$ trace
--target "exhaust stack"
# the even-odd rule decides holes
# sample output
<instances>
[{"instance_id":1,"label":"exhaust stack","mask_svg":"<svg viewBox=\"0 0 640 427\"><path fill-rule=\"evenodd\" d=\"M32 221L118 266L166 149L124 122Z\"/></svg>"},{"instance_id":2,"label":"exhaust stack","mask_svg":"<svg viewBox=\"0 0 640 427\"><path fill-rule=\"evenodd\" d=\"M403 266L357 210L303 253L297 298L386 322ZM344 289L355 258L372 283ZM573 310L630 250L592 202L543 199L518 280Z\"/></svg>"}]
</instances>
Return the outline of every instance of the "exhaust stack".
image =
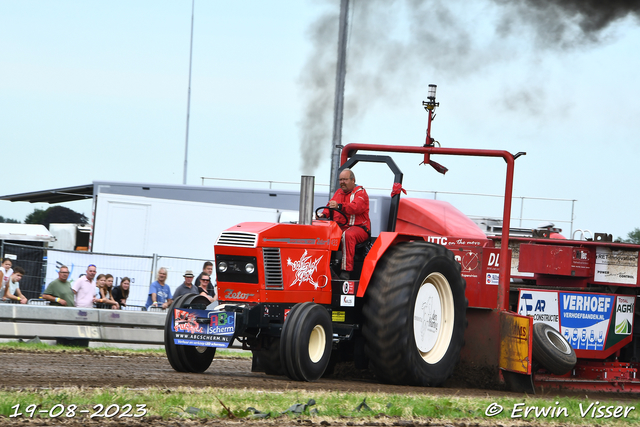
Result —
<instances>
[{"instance_id":1,"label":"exhaust stack","mask_svg":"<svg viewBox=\"0 0 640 427\"><path fill-rule=\"evenodd\" d=\"M302 176L301 178L300 196L299 219L298 224L308 225L312 225L313 216L314 188L315 176Z\"/></svg>"}]
</instances>

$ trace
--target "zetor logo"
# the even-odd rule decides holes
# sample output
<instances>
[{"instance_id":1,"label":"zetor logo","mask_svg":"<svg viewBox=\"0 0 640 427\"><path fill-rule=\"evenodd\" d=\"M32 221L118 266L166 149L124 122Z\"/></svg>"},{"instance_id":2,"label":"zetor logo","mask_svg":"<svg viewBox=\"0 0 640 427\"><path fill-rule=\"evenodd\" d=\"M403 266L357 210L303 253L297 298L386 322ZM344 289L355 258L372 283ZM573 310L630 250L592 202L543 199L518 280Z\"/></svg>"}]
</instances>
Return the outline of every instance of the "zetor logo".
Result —
<instances>
[{"instance_id":1,"label":"zetor logo","mask_svg":"<svg viewBox=\"0 0 640 427\"><path fill-rule=\"evenodd\" d=\"M245 300L255 295L255 294L244 293L239 291L235 291L235 293L233 289L226 289L225 292L225 300L230 299L236 299Z\"/></svg>"}]
</instances>

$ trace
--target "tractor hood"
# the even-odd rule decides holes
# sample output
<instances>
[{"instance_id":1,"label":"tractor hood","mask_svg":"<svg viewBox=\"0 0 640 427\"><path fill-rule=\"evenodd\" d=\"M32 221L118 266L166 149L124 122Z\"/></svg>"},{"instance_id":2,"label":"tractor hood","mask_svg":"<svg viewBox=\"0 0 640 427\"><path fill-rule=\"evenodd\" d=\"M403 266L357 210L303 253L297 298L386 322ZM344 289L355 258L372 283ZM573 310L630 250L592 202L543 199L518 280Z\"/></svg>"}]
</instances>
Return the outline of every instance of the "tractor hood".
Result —
<instances>
[{"instance_id":1,"label":"tractor hood","mask_svg":"<svg viewBox=\"0 0 640 427\"><path fill-rule=\"evenodd\" d=\"M486 235L478 226L459 210L447 202L436 200L408 198L401 198L399 206L398 217L396 225L396 232L419 235L462 236L470 238L486 239Z\"/></svg>"},{"instance_id":2,"label":"tractor hood","mask_svg":"<svg viewBox=\"0 0 640 427\"><path fill-rule=\"evenodd\" d=\"M224 231L217 240L216 245L221 246L270 247L288 247L337 250L339 246L342 232L337 224L332 221L314 221L312 225L253 222L241 223Z\"/></svg>"}]
</instances>

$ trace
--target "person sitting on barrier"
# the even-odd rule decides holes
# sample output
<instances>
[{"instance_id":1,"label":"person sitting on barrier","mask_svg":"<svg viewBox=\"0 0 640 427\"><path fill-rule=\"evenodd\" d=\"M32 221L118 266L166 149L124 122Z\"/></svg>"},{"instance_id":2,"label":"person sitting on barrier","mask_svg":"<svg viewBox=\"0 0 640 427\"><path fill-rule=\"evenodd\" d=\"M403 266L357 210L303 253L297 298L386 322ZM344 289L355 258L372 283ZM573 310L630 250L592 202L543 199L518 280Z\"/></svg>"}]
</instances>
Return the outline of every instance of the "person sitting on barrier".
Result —
<instances>
[{"instance_id":1,"label":"person sitting on barrier","mask_svg":"<svg viewBox=\"0 0 640 427\"><path fill-rule=\"evenodd\" d=\"M11 277L8 286L5 288L5 292L2 298L10 301L14 301L23 304L27 304L27 298L22 294L19 286L19 282L25 274L25 270L17 265Z\"/></svg>"},{"instance_id":2,"label":"person sitting on barrier","mask_svg":"<svg viewBox=\"0 0 640 427\"><path fill-rule=\"evenodd\" d=\"M86 273L73 282L72 288L75 298L75 307L93 308L96 301L96 284L93 280L96 275L97 270L95 265L92 264L87 267Z\"/></svg>"},{"instance_id":3,"label":"person sitting on barrier","mask_svg":"<svg viewBox=\"0 0 640 427\"><path fill-rule=\"evenodd\" d=\"M201 295L205 297L212 303L216 302L217 300L215 297L215 291L213 292L210 291L210 284L211 280L209 275L203 273L201 276L200 285L197 289Z\"/></svg>"},{"instance_id":4,"label":"person sitting on barrier","mask_svg":"<svg viewBox=\"0 0 640 427\"><path fill-rule=\"evenodd\" d=\"M115 301L118 302L121 307L125 307L127 299L129 295L130 283L130 279L127 277L123 277L120 282L120 286L114 287L112 292L112 296Z\"/></svg>"},{"instance_id":5,"label":"person sitting on barrier","mask_svg":"<svg viewBox=\"0 0 640 427\"><path fill-rule=\"evenodd\" d=\"M8 258L4 258L0 267L0 296L4 295L9 283L11 277L13 273L12 264L12 260Z\"/></svg>"},{"instance_id":6,"label":"person sitting on barrier","mask_svg":"<svg viewBox=\"0 0 640 427\"><path fill-rule=\"evenodd\" d=\"M119 303L113 298L112 294L114 278L111 274L105 274L103 285L99 288L100 296L99 302L111 309L120 309Z\"/></svg>"},{"instance_id":7,"label":"person sitting on barrier","mask_svg":"<svg viewBox=\"0 0 640 427\"><path fill-rule=\"evenodd\" d=\"M198 288L193 284L194 275L192 270L186 270L185 274L183 275L184 281L176 290L174 294L174 299L177 299L179 296L189 294L198 294L199 292Z\"/></svg>"},{"instance_id":8,"label":"person sitting on barrier","mask_svg":"<svg viewBox=\"0 0 640 427\"><path fill-rule=\"evenodd\" d=\"M69 275L69 270L67 266L63 265L59 267L58 279L56 279L49 284L43 293L42 298L50 302L50 305L55 306L61 306L74 307L74 294L71 287L71 283L67 280Z\"/></svg>"},{"instance_id":9,"label":"person sitting on barrier","mask_svg":"<svg viewBox=\"0 0 640 427\"><path fill-rule=\"evenodd\" d=\"M150 285L149 293L146 305L147 311L151 306L158 307L165 309L172 303L173 299L169 285L165 283L168 275L166 268L162 267L158 271L157 276L157 280Z\"/></svg>"},{"instance_id":10,"label":"person sitting on barrier","mask_svg":"<svg viewBox=\"0 0 640 427\"><path fill-rule=\"evenodd\" d=\"M369 199L364 187L356 185L354 173L349 169L344 169L339 176L339 183L340 187L328 203L327 207L339 210L347 216L345 217L339 213L333 212L333 218L342 229L342 270L339 277L344 280L348 280L354 268L354 255L356 245L365 241L370 237L370 231L371 223L369 217ZM326 208L318 217L328 217L331 211Z\"/></svg>"}]
</instances>

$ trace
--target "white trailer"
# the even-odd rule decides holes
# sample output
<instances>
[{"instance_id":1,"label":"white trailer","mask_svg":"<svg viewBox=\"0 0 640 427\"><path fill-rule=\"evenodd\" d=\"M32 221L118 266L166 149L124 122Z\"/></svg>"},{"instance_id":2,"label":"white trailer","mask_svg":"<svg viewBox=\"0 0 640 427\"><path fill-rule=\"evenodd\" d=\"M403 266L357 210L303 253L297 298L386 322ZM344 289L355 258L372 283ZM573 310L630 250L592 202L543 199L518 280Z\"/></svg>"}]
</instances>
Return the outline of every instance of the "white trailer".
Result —
<instances>
[{"instance_id":1,"label":"white trailer","mask_svg":"<svg viewBox=\"0 0 640 427\"><path fill-rule=\"evenodd\" d=\"M92 246L93 252L119 254L146 255L161 254L187 258L213 259L213 245L219 234L224 230L240 222L278 222L281 210L277 209L156 198L104 193L100 193L96 203Z\"/></svg>"}]
</instances>

